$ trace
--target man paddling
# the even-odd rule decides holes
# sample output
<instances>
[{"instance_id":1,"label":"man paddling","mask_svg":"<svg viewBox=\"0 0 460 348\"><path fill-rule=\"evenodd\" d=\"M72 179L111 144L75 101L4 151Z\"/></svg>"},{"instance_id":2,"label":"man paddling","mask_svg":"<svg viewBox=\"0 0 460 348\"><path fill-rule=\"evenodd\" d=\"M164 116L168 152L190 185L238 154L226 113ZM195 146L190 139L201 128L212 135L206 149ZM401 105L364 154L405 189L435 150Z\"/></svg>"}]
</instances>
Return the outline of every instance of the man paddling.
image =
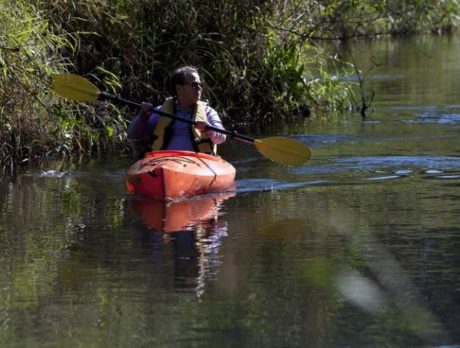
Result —
<instances>
[{"instance_id":1,"label":"man paddling","mask_svg":"<svg viewBox=\"0 0 460 348\"><path fill-rule=\"evenodd\" d=\"M168 99L161 105L154 108L151 103L142 103L139 111L128 128L128 138L132 141L136 156L143 157L147 151L161 150L183 150L216 154L216 145L223 143L226 139L226 135L209 129L208 125L218 128L224 129L219 116L215 110L201 100L203 85L197 69L190 66L186 66L176 69L171 75L170 80L173 97ZM161 116L154 110L159 110L177 115L195 121L196 125L192 126L188 123Z\"/></svg>"}]
</instances>

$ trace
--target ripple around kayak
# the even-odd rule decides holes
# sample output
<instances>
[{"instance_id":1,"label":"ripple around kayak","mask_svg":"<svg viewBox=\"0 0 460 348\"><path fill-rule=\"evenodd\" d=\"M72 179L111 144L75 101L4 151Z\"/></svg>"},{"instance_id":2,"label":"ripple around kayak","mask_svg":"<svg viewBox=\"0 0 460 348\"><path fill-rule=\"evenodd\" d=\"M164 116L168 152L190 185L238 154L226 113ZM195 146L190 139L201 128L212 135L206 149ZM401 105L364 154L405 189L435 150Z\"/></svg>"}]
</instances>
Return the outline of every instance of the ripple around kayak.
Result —
<instances>
[{"instance_id":1,"label":"ripple around kayak","mask_svg":"<svg viewBox=\"0 0 460 348\"><path fill-rule=\"evenodd\" d=\"M271 179L244 179L242 180L236 180L236 192L241 193L254 192L275 191L279 191L293 189L308 186L316 186L326 184L330 182L323 180L306 181L298 182L282 182Z\"/></svg>"}]
</instances>

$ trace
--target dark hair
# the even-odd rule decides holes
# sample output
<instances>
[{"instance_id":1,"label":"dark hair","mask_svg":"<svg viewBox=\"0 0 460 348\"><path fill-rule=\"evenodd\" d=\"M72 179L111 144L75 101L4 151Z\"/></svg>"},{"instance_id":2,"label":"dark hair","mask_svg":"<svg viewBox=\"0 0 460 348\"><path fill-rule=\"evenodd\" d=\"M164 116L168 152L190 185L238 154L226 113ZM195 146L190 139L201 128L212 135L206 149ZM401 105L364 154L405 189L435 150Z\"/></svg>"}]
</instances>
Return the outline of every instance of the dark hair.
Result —
<instances>
[{"instance_id":1,"label":"dark hair","mask_svg":"<svg viewBox=\"0 0 460 348\"><path fill-rule=\"evenodd\" d=\"M176 94L176 85L183 85L190 81L190 76L195 73L199 75L197 68L196 68L192 66L184 66L176 69L171 73L169 81L170 81L169 85L171 94L175 96Z\"/></svg>"}]
</instances>

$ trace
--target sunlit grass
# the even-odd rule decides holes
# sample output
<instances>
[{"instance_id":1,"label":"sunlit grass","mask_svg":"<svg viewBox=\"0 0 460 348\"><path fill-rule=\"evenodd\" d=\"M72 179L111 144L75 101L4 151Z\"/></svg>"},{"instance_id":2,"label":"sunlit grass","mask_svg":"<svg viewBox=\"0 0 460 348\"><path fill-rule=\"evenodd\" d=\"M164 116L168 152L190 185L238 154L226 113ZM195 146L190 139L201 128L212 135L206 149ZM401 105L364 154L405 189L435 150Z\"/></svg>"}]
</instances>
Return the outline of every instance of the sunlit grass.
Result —
<instances>
[{"instance_id":1,"label":"sunlit grass","mask_svg":"<svg viewBox=\"0 0 460 348\"><path fill-rule=\"evenodd\" d=\"M267 1L231 0L219 1L205 0L197 2L181 1L168 3L160 0L139 0L101 1L85 0L51 1L0 0L0 165L8 167L45 154L52 155L100 154L115 147L126 148L125 133L127 122L135 112L104 103L78 104L57 98L49 86L53 76L61 72L70 71L86 77L104 91L121 94L126 98L160 103L168 94L168 74L180 65L196 65L206 82L204 96L218 111L227 127L282 124L326 110L337 112L361 109L350 88L354 82L336 77L353 74L348 64L334 64L339 60L335 43L358 36L427 31L452 32L458 27L459 4L447 1L441 6L433 6L421 1L395 3L388 9L383 1L332 1L321 7L314 1ZM330 50L319 49L332 43ZM363 105L370 101L361 95Z\"/></svg>"}]
</instances>

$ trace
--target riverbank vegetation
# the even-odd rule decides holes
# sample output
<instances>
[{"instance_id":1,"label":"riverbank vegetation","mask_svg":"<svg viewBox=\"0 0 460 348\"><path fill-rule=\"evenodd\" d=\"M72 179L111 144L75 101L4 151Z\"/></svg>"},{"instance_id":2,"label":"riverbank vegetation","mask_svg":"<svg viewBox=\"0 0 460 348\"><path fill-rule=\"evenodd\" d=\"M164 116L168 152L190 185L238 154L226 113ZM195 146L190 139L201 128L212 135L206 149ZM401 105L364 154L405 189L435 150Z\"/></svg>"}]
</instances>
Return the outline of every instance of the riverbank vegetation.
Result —
<instances>
[{"instance_id":1,"label":"riverbank vegetation","mask_svg":"<svg viewBox=\"0 0 460 348\"><path fill-rule=\"evenodd\" d=\"M372 101L363 88L365 79L346 49L350 40L379 38L384 35L411 35L425 33L441 34L455 32L459 24L460 3L453 0L424 1L420 0L390 1L331 0L327 1L299 0L278 1L228 0L215 2L211 0L170 2L162 0L27 0L0 0L0 142L0 163L7 167L47 154L52 155L99 154L116 148L126 150L125 130L133 111L102 102L84 104L67 101L57 97L50 87L53 76L68 71L87 77L101 89L138 101L147 100L158 104L167 94L167 75L177 66L191 64L199 67L206 83L205 96L220 113L227 128L283 123L311 115L322 110L347 110L364 112ZM351 76L355 79L341 79L337 76Z\"/></svg>"}]
</instances>

